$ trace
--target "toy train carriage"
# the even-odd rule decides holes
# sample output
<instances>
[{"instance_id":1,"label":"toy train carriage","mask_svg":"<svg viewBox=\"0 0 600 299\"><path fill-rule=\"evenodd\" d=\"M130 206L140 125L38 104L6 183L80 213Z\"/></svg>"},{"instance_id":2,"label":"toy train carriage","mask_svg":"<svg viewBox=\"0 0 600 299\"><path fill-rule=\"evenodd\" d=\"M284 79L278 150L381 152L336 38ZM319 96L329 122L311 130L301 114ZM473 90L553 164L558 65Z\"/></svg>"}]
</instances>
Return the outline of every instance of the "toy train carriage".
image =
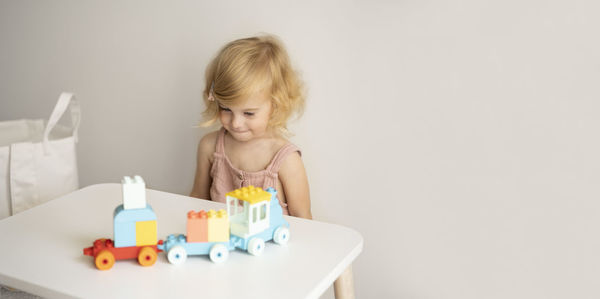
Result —
<instances>
[{"instance_id":1,"label":"toy train carriage","mask_svg":"<svg viewBox=\"0 0 600 299\"><path fill-rule=\"evenodd\" d=\"M260 188L250 186L234 190L226 194L227 198L227 213L223 210L218 212L212 211L207 212L203 211L196 213L192 211L188 213L187 235L169 235L163 245L159 245L158 248L167 252L167 259L174 264L184 263L188 255L208 255L213 262L224 262L228 257L228 251L237 248L245 250L254 255L260 255L264 248L265 241L273 240L279 244L286 244L289 238L289 225L283 218L283 212L276 195L275 189L270 188L265 191Z\"/></svg>"},{"instance_id":2,"label":"toy train carriage","mask_svg":"<svg viewBox=\"0 0 600 299\"><path fill-rule=\"evenodd\" d=\"M123 204L118 206L114 212L114 241L109 239L99 239L94 242L92 247L85 248L83 254L94 257L96 267L101 270L107 270L111 268L116 260L137 258L138 262L143 266L152 266L156 261L158 252L160 252L157 246L163 242L158 242L157 233L157 219L156 215L150 206L146 204L145 193L145 183L141 177L137 176L133 179L126 177L123 180Z\"/></svg>"},{"instance_id":3,"label":"toy train carriage","mask_svg":"<svg viewBox=\"0 0 600 299\"><path fill-rule=\"evenodd\" d=\"M229 221L225 210L210 210L207 212L203 210L197 212L192 211L188 212L187 225L187 235L182 234L178 235L173 234L168 236L163 245L159 245L158 248L167 252L167 258L171 263L176 264L184 263L188 255L209 255L212 262L220 262L225 261L228 257L229 250L235 249L229 244Z\"/></svg>"},{"instance_id":4,"label":"toy train carriage","mask_svg":"<svg viewBox=\"0 0 600 299\"><path fill-rule=\"evenodd\" d=\"M273 188L269 188L265 191L260 188L249 186L232 191L226 194L227 210L230 215L231 234L230 241L234 247L244 250L253 255L260 255L264 249L265 241L273 240L275 243L283 245L287 243L289 239L289 224L283 219L283 211L279 203L276 190ZM241 200L242 206L239 205Z\"/></svg>"}]
</instances>

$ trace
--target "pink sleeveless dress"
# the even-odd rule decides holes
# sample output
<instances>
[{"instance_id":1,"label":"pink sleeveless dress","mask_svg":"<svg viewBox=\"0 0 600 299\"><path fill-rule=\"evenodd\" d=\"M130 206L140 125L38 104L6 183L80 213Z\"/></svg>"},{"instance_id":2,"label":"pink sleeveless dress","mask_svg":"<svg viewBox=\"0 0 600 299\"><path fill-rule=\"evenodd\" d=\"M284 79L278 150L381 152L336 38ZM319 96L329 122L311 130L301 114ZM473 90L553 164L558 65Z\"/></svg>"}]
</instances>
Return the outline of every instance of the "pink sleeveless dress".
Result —
<instances>
[{"instance_id":1,"label":"pink sleeveless dress","mask_svg":"<svg viewBox=\"0 0 600 299\"><path fill-rule=\"evenodd\" d=\"M278 189L278 173L282 163L289 154L296 152L300 153L300 149L292 143L285 144L275 155L266 169L255 172L248 172L235 168L225 153L224 144L225 129L221 128L217 138L216 147L213 161L210 172L212 183L210 190L211 200L225 203L225 194L235 189L252 185L258 187L265 189L269 187L276 188L278 194L282 194L283 190ZM287 204L280 199L279 201L285 215L289 215Z\"/></svg>"}]
</instances>

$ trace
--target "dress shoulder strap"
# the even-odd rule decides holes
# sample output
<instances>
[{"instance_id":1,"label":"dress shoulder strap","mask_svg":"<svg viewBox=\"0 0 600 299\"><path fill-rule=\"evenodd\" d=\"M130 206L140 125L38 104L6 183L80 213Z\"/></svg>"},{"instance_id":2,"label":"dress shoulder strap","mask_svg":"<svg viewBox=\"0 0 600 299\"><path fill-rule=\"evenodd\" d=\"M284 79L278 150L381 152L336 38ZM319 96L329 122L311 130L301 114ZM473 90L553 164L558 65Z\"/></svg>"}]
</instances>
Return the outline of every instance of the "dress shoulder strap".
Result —
<instances>
[{"instance_id":1,"label":"dress shoulder strap","mask_svg":"<svg viewBox=\"0 0 600 299\"><path fill-rule=\"evenodd\" d=\"M278 173L281 166L281 165L287 156L292 153L297 152L301 155L301 152L299 148L295 145L291 143L287 143L289 144L284 145L275 155L270 164L267 168L267 170L273 173Z\"/></svg>"},{"instance_id":2,"label":"dress shoulder strap","mask_svg":"<svg viewBox=\"0 0 600 299\"><path fill-rule=\"evenodd\" d=\"M226 132L224 127L222 127L219 132L217 137L216 146L216 153L223 154L224 154L224 140L225 132Z\"/></svg>"}]
</instances>

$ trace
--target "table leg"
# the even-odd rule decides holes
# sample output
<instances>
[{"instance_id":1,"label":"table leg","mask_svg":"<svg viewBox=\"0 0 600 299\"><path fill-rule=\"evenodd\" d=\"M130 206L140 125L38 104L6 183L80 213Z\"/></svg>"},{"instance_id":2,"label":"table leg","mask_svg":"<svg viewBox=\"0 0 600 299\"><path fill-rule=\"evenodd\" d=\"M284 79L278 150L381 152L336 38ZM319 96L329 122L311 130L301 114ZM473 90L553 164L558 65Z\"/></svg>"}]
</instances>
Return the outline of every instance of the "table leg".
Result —
<instances>
[{"instance_id":1,"label":"table leg","mask_svg":"<svg viewBox=\"0 0 600 299\"><path fill-rule=\"evenodd\" d=\"M354 289L354 285L352 271L352 266L350 265L338 278L334 283L334 293L336 299L355 299Z\"/></svg>"}]
</instances>

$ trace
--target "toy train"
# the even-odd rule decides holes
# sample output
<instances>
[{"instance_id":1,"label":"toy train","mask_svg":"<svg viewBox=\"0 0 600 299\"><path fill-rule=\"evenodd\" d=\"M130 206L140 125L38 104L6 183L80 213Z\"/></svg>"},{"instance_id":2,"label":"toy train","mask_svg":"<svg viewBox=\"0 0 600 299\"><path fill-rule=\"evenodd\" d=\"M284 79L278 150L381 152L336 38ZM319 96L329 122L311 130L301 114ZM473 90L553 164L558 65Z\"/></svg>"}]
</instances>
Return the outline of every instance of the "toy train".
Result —
<instances>
[{"instance_id":1,"label":"toy train","mask_svg":"<svg viewBox=\"0 0 600 299\"><path fill-rule=\"evenodd\" d=\"M159 249L167 252L168 261L173 264L179 264L184 262L188 255L208 255L213 262L221 262L227 259L229 250L237 248L244 250L253 255L260 255L264 249L265 241L273 240L277 244L286 244L289 239L289 225L283 218L282 209L276 196L276 192L273 188L269 188L265 191L260 188L250 186L234 190L226 194L227 211L221 210L217 212L212 210L207 212L203 211L196 213L192 211L188 213L187 235L169 235L163 245L157 245Z\"/></svg>"},{"instance_id":2,"label":"toy train","mask_svg":"<svg viewBox=\"0 0 600 299\"><path fill-rule=\"evenodd\" d=\"M146 204L145 191L145 183L140 176L127 177L123 178L123 204L116 208L114 214L114 241L109 239L99 239L94 242L92 247L84 248L84 255L93 256L97 269L104 270L111 269L116 260L136 258L142 266L151 266L156 262L158 252L166 251L168 261L173 264L180 264L186 261L188 255L209 255L210 260L217 263L227 260L230 251L239 248L253 255L259 255L263 252L266 241L272 240L278 244L286 244L290 235L288 222L283 219L283 212L278 200L276 189L270 188L265 190L251 186L237 189L226 194L227 210L188 212L187 227L187 234L170 234L164 242L157 239L157 218L150 205Z\"/></svg>"}]
</instances>

